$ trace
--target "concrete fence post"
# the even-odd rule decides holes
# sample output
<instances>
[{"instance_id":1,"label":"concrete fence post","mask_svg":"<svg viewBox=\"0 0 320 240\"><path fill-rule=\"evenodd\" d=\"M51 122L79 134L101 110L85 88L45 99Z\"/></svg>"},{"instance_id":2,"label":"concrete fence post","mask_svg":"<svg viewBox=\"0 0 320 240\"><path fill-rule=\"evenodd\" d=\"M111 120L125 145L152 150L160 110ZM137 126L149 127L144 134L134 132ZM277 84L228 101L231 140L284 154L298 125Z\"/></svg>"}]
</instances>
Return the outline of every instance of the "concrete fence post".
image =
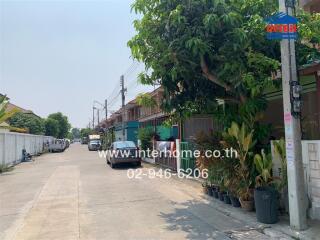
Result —
<instances>
[{"instance_id":1,"label":"concrete fence post","mask_svg":"<svg viewBox=\"0 0 320 240\"><path fill-rule=\"evenodd\" d=\"M176 162L177 164L177 172L179 172L181 168L181 150L180 139L176 139L176 154L177 158Z\"/></svg>"},{"instance_id":2,"label":"concrete fence post","mask_svg":"<svg viewBox=\"0 0 320 240\"><path fill-rule=\"evenodd\" d=\"M15 158L14 163L16 164L18 161L19 163L18 159L17 152L16 148L14 151L15 155L14 160ZM18 142L17 137L18 139L17 135L14 135L14 138L15 146L17 146L17 140Z\"/></svg>"},{"instance_id":3,"label":"concrete fence post","mask_svg":"<svg viewBox=\"0 0 320 240\"><path fill-rule=\"evenodd\" d=\"M3 136L3 140L2 145L3 149L2 147L3 150L2 163L0 163L4 165L6 162L6 135L4 132Z\"/></svg>"}]
</instances>

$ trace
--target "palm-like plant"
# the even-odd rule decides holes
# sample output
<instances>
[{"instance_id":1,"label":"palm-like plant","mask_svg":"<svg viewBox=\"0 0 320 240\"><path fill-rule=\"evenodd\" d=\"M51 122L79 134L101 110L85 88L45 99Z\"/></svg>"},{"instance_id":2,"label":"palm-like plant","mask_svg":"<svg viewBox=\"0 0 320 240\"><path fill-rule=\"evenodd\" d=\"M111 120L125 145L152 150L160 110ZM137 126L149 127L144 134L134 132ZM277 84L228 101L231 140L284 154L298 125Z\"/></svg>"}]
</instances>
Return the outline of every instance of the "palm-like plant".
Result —
<instances>
[{"instance_id":1,"label":"palm-like plant","mask_svg":"<svg viewBox=\"0 0 320 240\"><path fill-rule=\"evenodd\" d=\"M14 115L14 114L18 112L18 109L15 108L7 112L6 109L9 102L7 97L4 95L5 96L0 96L0 124L4 122Z\"/></svg>"},{"instance_id":2,"label":"palm-like plant","mask_svg":"<svg viewBox=\"0 0 320 240\"><path fill-rule=\"evenodd\" d=\"M261 156L260 154L256 154L254 158L254 162L257 170L259 173L259 174L256 178L256 185L259 187L264 187L268 186L272 183L273 179L271 174L272 166L272 159L271 154L265 154L264 149L261 150Z\"/></svg>"},{"instance_id":3,"label":"palm-like plant","mask_svg":"<svg viewBox=\"0 0 320 240\"><path fill-rule=\"evenodd\" d=\"M235 145L237 152L239 161L242 166L245 167L248 156L250 153L250 149L256 144L253 140L253 130L249 131L244 123L240 127L236 122L232 122L231 126L227 131L229 136L232 136L236 141L236 147Z\"/></svg>"},{"instance_id":4,"label":"palm-like plant","mask_svg":"<svg viewBox=\"0 0 320 240\"><path fill-rule=\"evenodd\" d=\"M287 184L287 168L286 153L286 149L285 142L284 138L282 138L278 141L273 141L275 153L279 156L281 163L281 169L280 178L281 178L280 182L279 189L283 189Z\"/></svg>"},{"instance_id":5,"label":"palm-like plant","mask_svg":"<svg viewBox=\"0 0 320 240\"><path fill-rule=\"evenodd\" d=\"M237 155L238 163L234 165L234 169L236 173L233 177L237 176L239 183L239 189L238 193L243 200L250 200L252 197L252 193L251 188L254 181L251 175L253 167L252 158L253 154L251 150L254 146L256 142L253 139L253 130L250 131L244 123L240 126L237 122L232 122L231 126L223 135L224 141L221 142L224 147L228 148L232 147L237 151Z\"/></svg>"}]
</instances>

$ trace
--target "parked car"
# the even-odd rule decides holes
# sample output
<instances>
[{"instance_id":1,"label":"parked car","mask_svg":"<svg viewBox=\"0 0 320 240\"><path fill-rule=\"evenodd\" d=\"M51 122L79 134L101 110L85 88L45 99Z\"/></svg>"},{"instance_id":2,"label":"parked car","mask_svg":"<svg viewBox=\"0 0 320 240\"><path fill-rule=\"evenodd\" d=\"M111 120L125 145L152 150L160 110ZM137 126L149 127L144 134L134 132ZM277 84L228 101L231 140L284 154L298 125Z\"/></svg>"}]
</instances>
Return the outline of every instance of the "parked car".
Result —
<instances>
[{"instance_id":1,"label":"parked car","mask_svg":"<svg viewBox=\"0 0 320 240\"><path fill-rule=\"evenodd\" d=\"M88 144L88 138L87 137L83 137L81 140L81 144L84 144L82 145L87 144Z\"/></svg>"},{"instance_id":2,"label":"parked car","mask_svg":"<svg viewBox=\"0 0 320 240\"><path fill-rule=\"evenodd\" d=\"M101 140L95 139L94 140L90 140L88 144L88 149L89 151L93 151L102 150L102 147Z\"/></svg>"},{"instance_id":3,"label":"parked car","mask_svg":"<svg viewBox=\"0 0 320 240\"><path fill-rule=\"evenodd\" d=\"M51 152L62 152L64 151L66 147L65 147L66 145L64 140L62 139L57 139L53 141L54 142L49 143L49 146L48 151Z\"/></svg>"},{"instance_id":4,"label":"parked car","mask_svg":"<svg viewBox=\"0 0 320 240\"><path fill-rule=\"evenodd\" d=\"M139 150L135 143L132 141L115 141L117 142L113 142L109 148L109 152L108 150L106 158L107 164L110 164L111 168L114 168L116 164L123 163L133 163L137 165L137 166L141 166L141 159L138 155ZM113 156L111 156L111 151L113 154Z\"/></svg>"},{"instance_id":5,"label":"parked car","mask_svg":"<svg viewBox=\"0 0 320 240\"><path fill-rule=\"evenodd\" d=\"M64 139L65 145L65 149L68 148L69 148L71 141L68 139Z\"/></svg>"}]
</instances>

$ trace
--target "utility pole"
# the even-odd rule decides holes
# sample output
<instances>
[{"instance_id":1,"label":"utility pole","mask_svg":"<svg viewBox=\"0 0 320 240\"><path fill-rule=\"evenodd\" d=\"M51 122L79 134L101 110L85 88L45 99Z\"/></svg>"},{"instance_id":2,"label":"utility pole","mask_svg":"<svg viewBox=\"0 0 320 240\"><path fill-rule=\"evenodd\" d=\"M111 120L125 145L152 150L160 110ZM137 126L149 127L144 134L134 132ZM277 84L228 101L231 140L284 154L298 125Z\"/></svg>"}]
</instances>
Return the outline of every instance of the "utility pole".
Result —
<instances>
[{"instance_id":1,"label":"utility pole","mask_svg":"<svg viewBox=\"0 0 320 240\"><path fill-rule=\"evenodd\" d=\"M94 113L95 107L93 106L93 121L92 126L94 130L94 123L95 119L94 118L95 118Z\"/></svg>"},{"instance_id":2,"label":"utility pole","mask_svg":"<svg viewBox=\"0 0 320 240\"><path fill-rule=\"evenodd\" d=\"M107 105L108 107L108 102L106 98L105 103L105 117L107 121L108 117L108 108Z\"/></svg>"},{"instance_id":3,"label":"utility pole","mask_svg":"<svg viewBox=\"0 0 320 240\"><path fill-rule=\"evenodd\" d=\"M97 112L97 119L98 123L97 121L97 127L99 125L100 121L100 116L99 112L100 112L99 108L96 108Z\"/></svg>"},{"instance_id":4,"label":"utility pole","mask_svg":"<svg viewBox=\"0 0 320 240\"><path fill-rule=\"evenodd\" d=\"M125 123L126 119L124 118L126 118L125 107L125 93L127 90L124 86L124 75L121 75L120 80L121 91L122 101L122 137L123 139L121 140L125 141Z\"/></svg>"},{"instance_id":5,"label":"utility pole","mask_svg":"<svg viewBox=\"0 0 320 240\"><path fill-rule=\"evenodd\" d=\"M307 228L306 218L307 213L306 194L304 180L304 174L302 156L301 134L300 117L301 107L300 94L301 88L299 84L296 62L295 47L295 39L285 39L281 41L281 51L282 73L283 102L284 110L285 139L286 143L287 173L288 171L288 194L289 200L290 222L291 227L297 230L303 230ZM294 0L279 0L279 11L292 16L294 14L295 2Z\"/></svg>"}]
</instances>

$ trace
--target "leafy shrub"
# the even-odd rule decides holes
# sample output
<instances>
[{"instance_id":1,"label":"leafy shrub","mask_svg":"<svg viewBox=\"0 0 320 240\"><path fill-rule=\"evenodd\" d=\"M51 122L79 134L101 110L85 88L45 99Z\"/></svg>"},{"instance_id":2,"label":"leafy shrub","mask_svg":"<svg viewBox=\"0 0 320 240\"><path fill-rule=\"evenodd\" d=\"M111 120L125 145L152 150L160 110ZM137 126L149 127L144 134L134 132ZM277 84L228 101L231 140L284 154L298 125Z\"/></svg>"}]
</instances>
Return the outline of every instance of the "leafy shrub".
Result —
<instances>
[{"instance_id":1,"label":"leafy shrub","mask_svg":"<svg viewBox=\"0 0 320 240\"><path fill-rule=\"evenodd\" d=\"M153 138L154 134L153 131L149 128L140 128L138 131L138 138L141 142L141 146L142 150L147 150L147 149L152 147L151 144L152 136Z\"/></svg>"},{"instance_id":2,"label":"leafy shrub","mask_svg":"<svg viewBox=\"0 0 320 240\"><path fill-rule=\"evenodd\" d=\"M5 172L12 171L14 167L13 166L9 166L6 164L0 164L0 174Z\"/></svg>"}]
</instances>

